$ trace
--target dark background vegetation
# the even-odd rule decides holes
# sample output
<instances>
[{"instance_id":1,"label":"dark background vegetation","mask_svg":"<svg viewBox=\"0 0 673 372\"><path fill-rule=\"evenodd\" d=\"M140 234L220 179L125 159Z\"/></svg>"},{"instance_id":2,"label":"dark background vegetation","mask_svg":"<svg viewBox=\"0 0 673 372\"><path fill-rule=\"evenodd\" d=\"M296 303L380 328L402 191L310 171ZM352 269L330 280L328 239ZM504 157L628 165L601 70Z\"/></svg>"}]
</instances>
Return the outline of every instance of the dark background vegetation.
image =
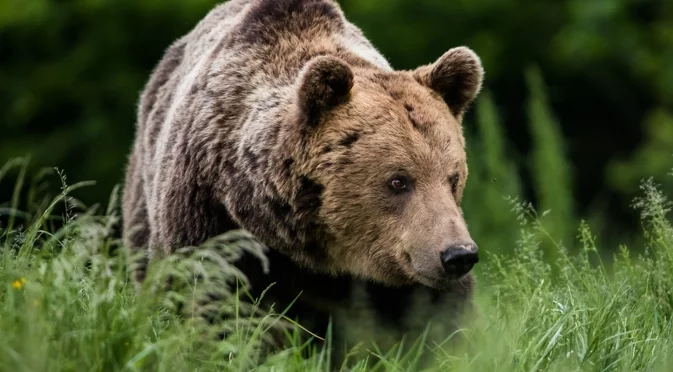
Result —
<instances>
[{"instance_id":1,"label":"dark background vegetation","mask_svg":"<svg viewBox=\"0 0 673 372\"><path fill-rule=\"evenodd\" d=\"M357 25L398 70L432 62L451 46L468 45L482 57L486 72L484 96L466 118L471 172L465 210L475 238L486 250L506 250L513 238L508 204L501 202L504 194L512 194L558 214L549 227L572 241L578 217L594 223L614 245L628 239L640 227L630 206L642 178L663 176L673 165L673 2L665 0L455 0L341 0L341 4L348 18ZM31 167L58 167L65 170L69 181L97 180L96 186L79 191L77 197L85 203L106 202L114 185L122 182L127 153L133 138L136 104L140 90L168 44L191 29L217 2L210 0L0 0L0 164L18 156L31 155ZM0 201L11 200L12 178L0 180Z\"/></svg>"}]
</instances>

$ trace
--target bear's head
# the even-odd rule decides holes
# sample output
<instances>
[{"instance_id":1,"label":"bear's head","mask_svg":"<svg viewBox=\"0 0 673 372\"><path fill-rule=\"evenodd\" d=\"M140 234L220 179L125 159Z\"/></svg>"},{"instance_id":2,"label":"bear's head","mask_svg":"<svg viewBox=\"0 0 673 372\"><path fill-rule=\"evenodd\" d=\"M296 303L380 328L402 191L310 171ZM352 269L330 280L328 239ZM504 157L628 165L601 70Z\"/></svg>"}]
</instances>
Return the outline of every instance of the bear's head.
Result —
<instances>
[{"instance_id":1,"label":"bear's head","mask_svg":"<svg viewBox=\"0 0 673 372\"><path fill-rule=\"evenodd\" d=\"M439 289L446 288L456 281L466 277L478 259L477 246L469 234L461 209L461 201L468 174L462 124L464 113L479 92L482 84L483 70L479 57L467 47L457 47L448 51L435 62L410 71L387 71L349 65L344 60L331 56L319 56L307 63L298 79L297 104L302 130L306 137L304 173L322 187L321 204L318 216L320 225L325 231L324 246L332 272L344 272L390 285L421 284Z\"/></svg>"}]
</instances>

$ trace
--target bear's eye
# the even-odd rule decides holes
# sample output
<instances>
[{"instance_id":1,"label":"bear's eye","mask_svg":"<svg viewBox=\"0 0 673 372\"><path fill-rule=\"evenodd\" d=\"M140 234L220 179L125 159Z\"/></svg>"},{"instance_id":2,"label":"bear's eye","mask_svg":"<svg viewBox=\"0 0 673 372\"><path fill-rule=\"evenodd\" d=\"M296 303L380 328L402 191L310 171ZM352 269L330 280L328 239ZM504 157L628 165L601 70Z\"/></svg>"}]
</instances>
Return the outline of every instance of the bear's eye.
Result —
<instances>
[{"instance_id":1,"label":"bear's eye","mask_svg":"<svg viewBox=\"0 0 673 372\"><path fill-rule=\"evenodd\" d=\"M450 177L450 182L452 190L452 193L456 193L458 187L459 179L459 175L457 174L454 175Z\"/></svg>"},{"instance_id":2,"label":"bear's eye","mask_svg":"<svg viewBox=\"0 0 673 372\"><path fill-rule=\"evenodd\" d=\"M391 189L396 192L401 192L406 191L409 187L407 178L402 176L395 176L389 180L388 184Z\"/></svg>"}]
</instances>

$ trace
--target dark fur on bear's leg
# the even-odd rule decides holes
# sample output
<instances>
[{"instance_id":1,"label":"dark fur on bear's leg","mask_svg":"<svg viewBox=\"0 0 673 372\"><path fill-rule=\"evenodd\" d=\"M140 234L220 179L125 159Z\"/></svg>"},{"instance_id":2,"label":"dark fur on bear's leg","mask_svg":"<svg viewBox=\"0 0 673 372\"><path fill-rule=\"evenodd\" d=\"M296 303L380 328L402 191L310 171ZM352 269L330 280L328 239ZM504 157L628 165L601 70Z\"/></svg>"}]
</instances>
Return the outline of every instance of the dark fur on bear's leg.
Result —
<instances>
[{"instance_id":1,"label":"dark fur on bear's leg","mask_svg":"<svg viewBox=\"0 0 673 372\"><path fill-rule=\"evenodd\" d=\"M251 294L256 298L267 289L262 304L266 309L273 304L276 313L282 312L289 306L286 316L296 321L307 331L301 331L303 341L316 336L312 342L319 352L327 344L328 328L332 320L331 339L332 366L340 366L349 350L355 346L355 342L371 340L348 336L354 330L358 330L368 337L380 336L382 342L390 341L380 334L388 331L395 342L400 341L402 336L407 336L407 344L421 336L428 321L433 320L433 330L442 332L433 339L440 343L460 326L462 318L456 315L468 312L471 301L472 278L465 278L449 291L438 291L419 285L393 287L369 281L355 279L348 275L338 276L319 274L301 267L285 256L273 250L269 250L268 255L270 267L266 275L257 268L252 257L241 260L240 267L245 273L250 273ZM362 345L368 349L374 345ZM304 356L308 356L306 348Z\"/></svg>"},{"instance_id":2,"label":"dark fur on bear's leg","mask_svg":"<svg viewBox=\"0 0 673 372\"><path fill-rule=\"evenodd\" d=\"M262 356L269 352L277 351L287 344L285 331L290 326L285 321L277 319L276 311L270 314L270 302L264 302L258 308L251 304L261 296L262 288L258 281L268 275L268 262L265 256L261 258L259 250L250 249L251 246L260 246L259 242L250 235L240 230L235 230L222 235L213 241L208 241L197 247L187 247L175 250L171 258L183 262L187 259L198 260L201 265L206 264L204 260L213 263L210 268L219 267L230 273L234 267L242 272L240 277L222 272L220 277L217 272L211 273L208 284L200 274L192 275L187 272L183 272L186 276L177 277L172 275L165 277L165 286L160 286L159 293L176 292L181 296L171 296L171 307L177 315L186 318L200 317L206 324L210 324L212 332L205 332L220 341L230 338L235 330L233 324L240 319L245 322L252 321L252 327L256 327L265 315L271 315L260 324L268 331L255 341L262 341L258 346L263 350ZM226 246L226 252L215 252L219 258L229 258L231 267L220 267L221 263L210 261L210 255L200 257L199 251L205 249L211 250ZM234 255L231 250L238 250Z\"/></svg>"}]
</instances>

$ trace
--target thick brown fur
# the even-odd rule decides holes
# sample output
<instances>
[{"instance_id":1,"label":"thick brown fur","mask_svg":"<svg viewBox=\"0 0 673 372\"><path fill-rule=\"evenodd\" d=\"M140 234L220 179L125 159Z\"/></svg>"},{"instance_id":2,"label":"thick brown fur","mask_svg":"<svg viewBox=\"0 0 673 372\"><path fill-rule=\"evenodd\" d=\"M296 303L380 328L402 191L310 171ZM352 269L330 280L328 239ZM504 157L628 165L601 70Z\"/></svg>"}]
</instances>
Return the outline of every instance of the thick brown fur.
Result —
<instances>
[{"instance_id":1,"label":"thick brown fur","mask_svg":"<svg viewBox=\"0 0 673 372\"><path fill-rule=\"evenodd\" d=\"M232 0L213 9L193 30L170 46L151 76L140 99L136 137L128 165L124 196L124 239L128 246L148 252L150 257L172 253L177 247L198 245L209 238L232 229L245 228L270 248L271 273L256 272L253 264L245 263L255 291L275 281L275 301L282 304L302 290L307 313L319 308L333 314L355 284L371 289L373 305L390 314L403 313L405 294L415 288L460 304L469 301L473 283L470 273L457 280L444 278L439 255L449 245L471 241L460 207L467 171L461 119L481 87L483 71L478 57L466 47L453 48L435 62L411 71L394 71L356 26L347 21L336 2L329 0ZM401 195L390 192L388 179L400 173L410 181L408 192ZM459 318L459 314L442 314L446 318Z\"/></svg>"}]
</instances>

